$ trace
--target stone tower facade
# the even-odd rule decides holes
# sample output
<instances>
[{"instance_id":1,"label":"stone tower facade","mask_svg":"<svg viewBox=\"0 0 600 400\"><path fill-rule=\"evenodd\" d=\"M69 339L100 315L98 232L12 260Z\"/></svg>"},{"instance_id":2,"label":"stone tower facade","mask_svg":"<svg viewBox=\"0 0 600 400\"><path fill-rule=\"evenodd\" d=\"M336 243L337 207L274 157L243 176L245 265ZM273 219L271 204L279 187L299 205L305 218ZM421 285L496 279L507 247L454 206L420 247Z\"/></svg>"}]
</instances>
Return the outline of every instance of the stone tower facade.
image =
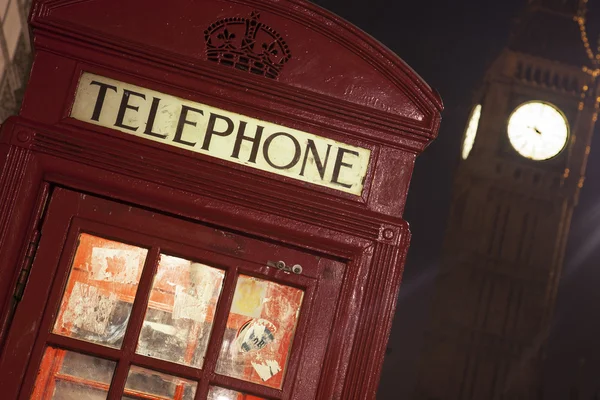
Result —
<instances>
[{"instance_id":1,"label":"stone tower facade","mask_svg":"<svg viewBox=\"0 0 600 400\"><path fill-rule=\"evenodd\" d=\"M585 169L598 110L596 55L589 45L585 31L585 1L530 0L514 28L510 42L487 71L474 102L475 112L465 137L465 150L456 174L450 215L445 236L441 268L433 301L431 317L419 368L415 400L541 399L541 365L549 324L552 319L571 218L584 182ZM536 160L527 149L511 142L508 126L516 109L527 103L548 105L563 117L568 133L563 145L546 159ZM523 128L540 133L534 123L524 123Z\"/></svg>"}]
</instances>

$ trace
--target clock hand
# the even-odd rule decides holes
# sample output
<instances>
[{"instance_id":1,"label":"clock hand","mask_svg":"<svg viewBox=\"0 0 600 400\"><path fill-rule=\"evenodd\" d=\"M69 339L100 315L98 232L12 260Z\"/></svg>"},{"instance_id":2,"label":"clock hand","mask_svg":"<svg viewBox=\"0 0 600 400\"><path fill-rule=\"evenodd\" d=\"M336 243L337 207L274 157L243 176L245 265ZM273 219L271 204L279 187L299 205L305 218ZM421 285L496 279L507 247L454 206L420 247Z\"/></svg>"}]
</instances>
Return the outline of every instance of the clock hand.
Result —
<instances>
[{"instance_id":1,"label":"clock hand","mask_svg":"<svg viewBox=\"0 0 600 400\"><path fill-rule=\"evenodd\" d=\"M527 126L528 129L532 129L539 135L541 135L541 131L535 126L529 126L531 125Z\"/></svg>"},{"instance_id":2,"label":"clock hand","mask_svg":"<svg viewBox=\"0 0 600 400\"><path fill-rule=\"evenodd\" d=\"M530 129L536 131L536 133L539 133L539 130L534 126L529 125L528 124L527 129Z\"/></svg>"}]
</instances>

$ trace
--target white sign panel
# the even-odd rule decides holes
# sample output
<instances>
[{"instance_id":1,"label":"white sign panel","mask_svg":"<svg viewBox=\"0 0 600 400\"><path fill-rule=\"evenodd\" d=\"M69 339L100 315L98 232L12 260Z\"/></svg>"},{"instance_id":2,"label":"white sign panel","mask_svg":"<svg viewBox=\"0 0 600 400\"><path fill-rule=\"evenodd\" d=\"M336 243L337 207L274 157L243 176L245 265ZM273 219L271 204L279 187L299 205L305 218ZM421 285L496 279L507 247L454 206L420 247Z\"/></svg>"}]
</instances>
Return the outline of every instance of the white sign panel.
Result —
<instances>
[{"instance_id":1,"label":"white sign panel","mask_svg":"<svg viewBox=\"0 0 600 400\"><path fill-rule=\"evenodd\" d=\"M81 121L113 129L139 137L199 153L287 177L357 195L361 195L370 157L370 150L353 146L315 135L172 96L144 88L85 72L80 79L70 117Z\"/></svg>"}]
</instances>

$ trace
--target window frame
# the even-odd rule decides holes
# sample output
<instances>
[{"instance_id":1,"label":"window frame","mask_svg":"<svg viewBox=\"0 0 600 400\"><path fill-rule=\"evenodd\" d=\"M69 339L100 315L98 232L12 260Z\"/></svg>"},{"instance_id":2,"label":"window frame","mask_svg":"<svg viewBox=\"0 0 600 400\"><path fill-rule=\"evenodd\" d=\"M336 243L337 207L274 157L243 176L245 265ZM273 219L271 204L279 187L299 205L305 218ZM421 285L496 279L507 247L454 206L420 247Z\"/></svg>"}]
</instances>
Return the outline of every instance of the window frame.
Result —
<instances>
[{"instance_id":1,"label":"window frame","mask_svg":"<svg viewBox=\"0 0 600 400\"><path fill-rule=\"evenodd\" d=\"M19 399L29 399L45 347L52 346L118 362L107 399L120 398L130 365L135 365L199 382L195 399L205 399L210 386L218 386L271 399L291 398L296 374L301 366L303 347L310 319L323 258L312 254L276 244L278 257L294 260L300 258L306 275L295 275L267 267L256 254L237 254L229 248L217 250L181 242L182 234L172 240L165 237L183 226L212 230L220 235L224 232L206 225L152 212L120 203L60 189L53 194L42 230L42 238L26 291L7 340L8 347L20 341L14 337L19 328L34 320L35 334L26 336L20 343L33 342L32 349L17 367L25 374ZM133 245L147 248L148 252L134 301L123 344L120 350L51 333L77 247L80 233L87 233ZM226 275L215 315L203 368L198 369L136 354L135 350L143 322L151 286L161 252L165 254L194 260L225 271ZM281 390L216 374L215 368L237 279L240 274L253 276L304 290L304 296L291 349L288 356L286 375ZM227 232L227 239L247 241L249 247L255 246L258 252L264 251L264 241ZM121 219L133 210L137 215L125 224ZM75 207L76 211L72 211L74 205L87 202L87 207ZM36 311L25 318L23 310ZM307 264L311 259L317 262L313 265ZM134 231L127 225L137 226ZM4 363L12 357L5 357Z\"/></svg>"}]
</instances>

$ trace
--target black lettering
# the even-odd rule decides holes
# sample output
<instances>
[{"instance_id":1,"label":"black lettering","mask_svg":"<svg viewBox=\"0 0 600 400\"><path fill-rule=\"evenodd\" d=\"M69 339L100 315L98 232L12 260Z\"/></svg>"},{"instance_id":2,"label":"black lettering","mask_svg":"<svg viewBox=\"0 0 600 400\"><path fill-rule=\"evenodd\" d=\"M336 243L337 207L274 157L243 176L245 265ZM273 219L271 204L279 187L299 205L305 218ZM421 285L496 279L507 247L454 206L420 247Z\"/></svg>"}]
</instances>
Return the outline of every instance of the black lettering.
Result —
<instances>
[{"instance_id":1,"label":"black lettering","mask_svg":"<svg viewBox=\"0 0 600 400\"><path fill-rule=\"evenodd\" d=\"M212 113L211 113L202 147L203 150L209 150L210 143L213 135L214 134L225 137L232 133L234 128L234 124L232 120L224 116ZM214 130L217 118L226 121L227 125L226 130L222 132L218 132Z\"/></svg>"},{"instance_id":2,"label":"black lettering","mask_svg":"<svg viewBox=\"0 0 600 400\"><path fill-rule=\"evenodd\" d=\"M264 127L258 126L254 137L246 136L244 135L246 126L247 125L245 121L241 121L238 130L233 150L231 157L235 158L239 158L239 154L241 146L242 140L247 140L252 143L252 148L250 156L248 161L256 164L256 159L260 144Z\"/></svg>"},{"instance_id":3,"label":"black lettering","mask_svg":"<svg viewBox=\"0 0 600 400\"><path fill-rule=\"evenodd\" d=\"M351 188L353 184L342 183L344 182L339 182L339 177L340 171L342 167L347 167L352 168L354 165L343 162L344 156L347 153L352 154L356 156L360 156L358 152L342 148L339 148L334 166L331 182L335 183L347 188Z\"/></svg>"},{"instance_id":4,"label":"black lettering","mask_svg":"<svg viewBox=\"0 0 600 400\"><path fill-rule=\"evenodd\" d=\"M204 115L202 110L197 109L183 105L182 106L180 117L178 123L173 141L179 143L187 145L192 147L196 145L196 143L189 142L182 139L183 130L186 125L196 126L198 122L187 120L187 115L189 111L193 111L198 113Z\"/></svg>"},{"instance_id":5,"label":"black lettering","mask_svg":"<svg viewBox=\"0 0 600 400\"><path fill-rule=\"evenodd\" d=\"M99 85L99 90L98 95L94 109L91 119L95 121L99 121L100 116L106 95L108 89L114 90L116 94L117 90L117 87L111 85L96 81L92 81L89 85Z\"/></svg>"},{"instance_id":6,"label":"black lettering","mask_svg":"<svg viewBox=\"0 0 600 400\"><path fill-rule=\"evenodd\" d=\"M312 154L316 165L316 166L321 177L323 180L331 148L331 144L328 144L328 146L325 157L324 161L322 163L314 142L312 139L308 139L307 145L306 147L305 154L300 175L304 177L304 175L309 153L309 149Z\"/></svg>"},{"instance_id":7,"label":"black lettering","mask_svg":"<svg viewBox=\"0 0 600 400\"><path fill-rule=\"evenodd\" d=\"M114 125L123 128L128 129L136 132L139 127L135 127L123 124L125 114L128 108L137 112L140 108L137 106L133 106L129 105L129 101L131 96L135 96L145 99L146 98L144 94L139 93L124 89L123 94L116 121Z\"/></svg>"},{"instance_id":8,"label":"black lettering","mask_svg":"<svg viewBox=\"0 0 600 400\"><path fill-rule=\"evenodd\" d=\"M162 135L153 131L154 124L159 104L161 99L154 97L152 103L151 107L146 124L146 127L144 133L148 135L160 138L165 138L169 135Z\"/></svg>"},{"instance_id":9,"label":"black lettering","mask_svg":"<svg viewBox=\"0 0 600 400\"><path fill-rule=\"evenodd\" d=\"M278 132L268 137L265 141L263 149L263 155L268 164L272 167L276 169L287 169L291 168L296 165L300 158L301 152L300 144L295 137L288 133L282 132ZM276 165L270 160L269 155L269 147L271 143L275 138L280 136L284 136L290 139L293 143L295 147L294 157L287 165L281 166Z\"/></svg>"}]
</instances>

